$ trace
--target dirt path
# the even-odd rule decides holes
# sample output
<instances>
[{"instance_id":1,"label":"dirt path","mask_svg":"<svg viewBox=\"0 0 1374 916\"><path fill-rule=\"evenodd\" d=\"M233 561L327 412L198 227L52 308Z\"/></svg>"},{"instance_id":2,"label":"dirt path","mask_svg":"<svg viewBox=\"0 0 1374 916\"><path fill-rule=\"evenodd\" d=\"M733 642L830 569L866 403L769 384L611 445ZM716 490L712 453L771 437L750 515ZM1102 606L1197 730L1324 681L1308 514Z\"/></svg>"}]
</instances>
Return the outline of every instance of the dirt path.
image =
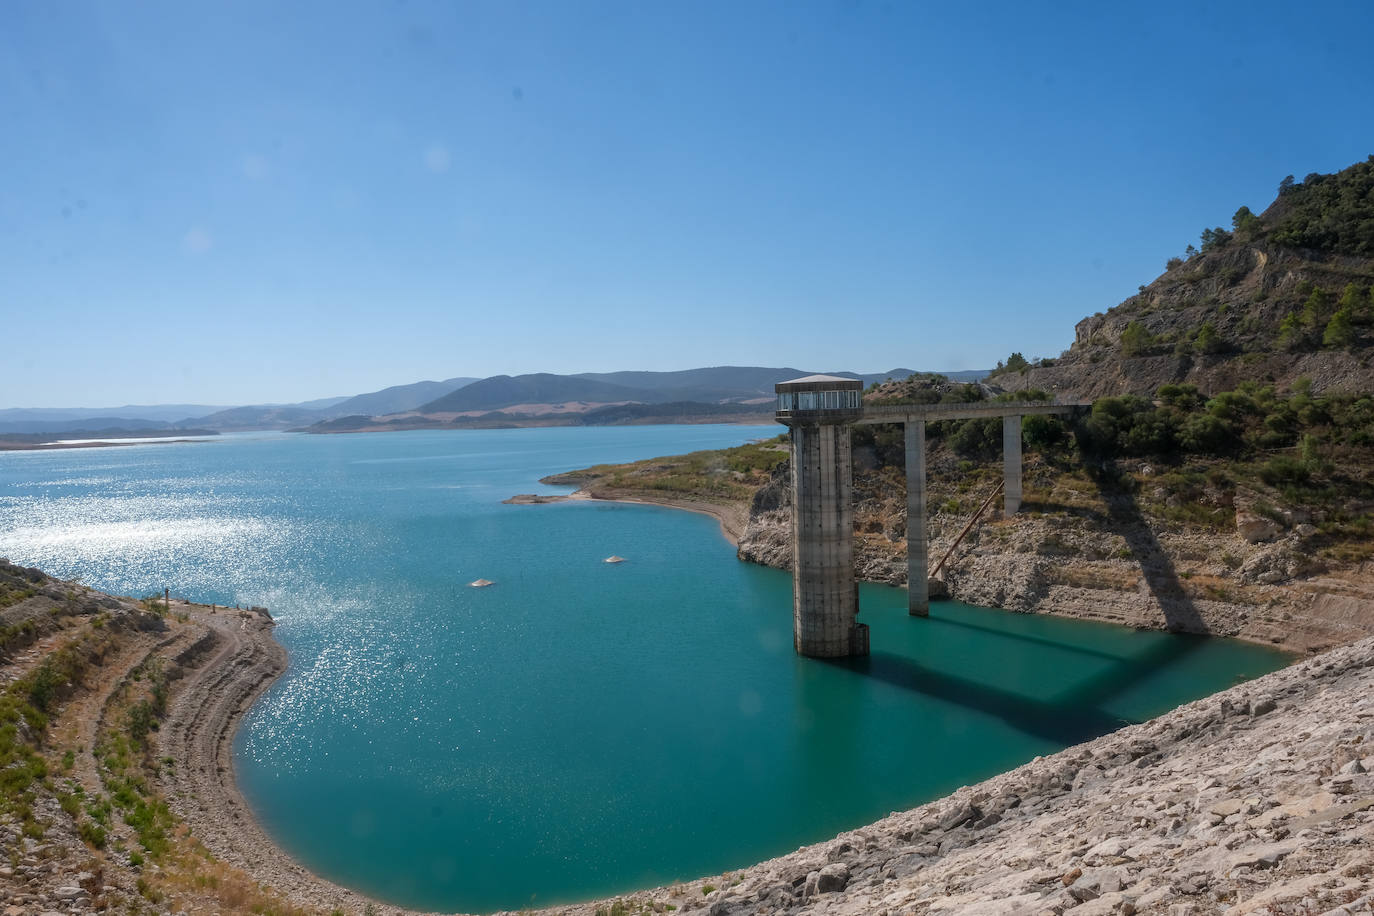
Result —
<instances>
[{"instance_id":1,"label":"dirt path","mask_svg":"<svg viewBox=\"0 0 1374 916\"><path fill-rule=\"evenodd\" d=\"M93 798L104 790L94 752L99 733L106 720L111 700L133 671L155 651L163 636L151 634L135 633L115 642L112 654L105 656L99 667L86 676L86 689L79 692L63 709L53 728L54 746L73 749L75 753L75 763L71 774Z\"/></svg>"}]
</instances>

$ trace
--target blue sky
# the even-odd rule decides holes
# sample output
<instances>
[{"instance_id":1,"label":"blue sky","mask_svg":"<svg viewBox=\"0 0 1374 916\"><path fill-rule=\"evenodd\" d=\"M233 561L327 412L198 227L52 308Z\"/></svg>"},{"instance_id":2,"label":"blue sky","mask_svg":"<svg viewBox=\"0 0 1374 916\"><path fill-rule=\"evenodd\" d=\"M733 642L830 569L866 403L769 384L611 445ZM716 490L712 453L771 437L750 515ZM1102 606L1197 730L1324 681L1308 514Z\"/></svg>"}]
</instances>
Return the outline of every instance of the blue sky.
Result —
<instances>
[{"instance_id":1,"label":"blue sky","mask_svg":"<svg viewBox=\"0 0 1374 916\"><path fill-rule=\"evenodd\" d=\"M855 370L985 368L1011 352L1054 356L1071 343L1075 321L1123 300L1210 225L1227 225L1237 206L1265 207L1283 175L1336 171L1374 152L1374 3L777 3L755 2L229 3L16 1L0 4L0 312L8 340L0 367L0 407L168 402L245 403L346 395L425 378L743 364Z\"/></svg>"}]
</instances>

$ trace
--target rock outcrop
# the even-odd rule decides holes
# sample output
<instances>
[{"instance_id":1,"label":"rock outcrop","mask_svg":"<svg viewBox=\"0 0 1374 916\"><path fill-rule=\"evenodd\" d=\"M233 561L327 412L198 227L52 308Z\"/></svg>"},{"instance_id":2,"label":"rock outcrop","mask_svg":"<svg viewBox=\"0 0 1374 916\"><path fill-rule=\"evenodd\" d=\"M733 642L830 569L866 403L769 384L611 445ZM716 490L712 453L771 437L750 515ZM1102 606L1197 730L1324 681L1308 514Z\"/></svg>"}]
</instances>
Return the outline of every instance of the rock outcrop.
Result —
<instances>
[{"instance_id":1,"label":"rock outcrop","mask_svg":"<svg viewBox=\"0 0 1374 916\"><path fill-rule=\"evenodd\" d=\"M1229 532L1191 528L1152 517L1130 493L1091 493L1071 495L1051 488L1045 498L1064 501L1005 518L998 515L974 528L952 553L939 576L951 597L974 605L1111 622L1136 627L1237 637L1306 653L1345 644L1374 632L1374 569L1364 562L1327 571L1313 554L1317 532L1301 510L1258 515L1254 493L1240 492L1235 501L1235 524ZM906 586L906 521L903 483L860 471L856 485L855 571L860 580ZM790 476L785 463L756 494L737 550L740 559L786 570L791 566ZM964 511L946 511L935 497L929 525L932 565L948 552L968 519ZM1041 482L1060 490L1081 481L1045 478ZM945 480L932 484L938 497L951 487Z\"/></svg>"}]
</instances>

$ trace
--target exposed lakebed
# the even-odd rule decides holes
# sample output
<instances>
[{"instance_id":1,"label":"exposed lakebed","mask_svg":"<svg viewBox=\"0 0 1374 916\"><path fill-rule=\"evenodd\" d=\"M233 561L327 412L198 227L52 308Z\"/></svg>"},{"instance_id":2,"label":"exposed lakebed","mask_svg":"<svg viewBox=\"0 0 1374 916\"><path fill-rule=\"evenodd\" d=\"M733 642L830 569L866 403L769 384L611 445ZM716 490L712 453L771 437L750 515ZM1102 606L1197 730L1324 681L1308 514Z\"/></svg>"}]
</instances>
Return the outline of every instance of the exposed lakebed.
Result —
<instances>
[{"instance_id":1,"label":"exposed lakebed","mask_svg":"<svg viewBox=\"0 0 1374 916\"><path fill-rule=\"evenodd\" d=\"M402 905L482 910L578 899L722 871L781 853L1282 665L1286 657L1262 647L936 603L928 620L908 618L902 590L864 586L862 618L872 626L873 657L841 664L797 659L790 641L790 580L785 573L737 562L713 518L653 507L574 502L536 507L500 504L547 474L597 463L724 446L775 432L767 427L631 427L404 433L360 436L231 436L210 443L0 455L0 555L117 592L144 594L166 587L200 601L268 604L292 667L244 722L236 765L242 788L269 830L289 852L326 877Z\"/></svg>"}]
</instances>

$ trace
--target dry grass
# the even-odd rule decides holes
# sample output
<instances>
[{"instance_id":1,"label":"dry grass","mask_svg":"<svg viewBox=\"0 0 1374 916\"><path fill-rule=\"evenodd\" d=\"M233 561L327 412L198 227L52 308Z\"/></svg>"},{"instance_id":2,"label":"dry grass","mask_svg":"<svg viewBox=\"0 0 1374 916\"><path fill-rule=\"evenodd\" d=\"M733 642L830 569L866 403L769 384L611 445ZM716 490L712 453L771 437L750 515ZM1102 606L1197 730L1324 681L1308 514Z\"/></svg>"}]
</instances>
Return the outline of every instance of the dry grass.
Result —
<instances>
[{"instance_id":1,"label":"dry grass","mask_svg":"<svg viewBox=\"0 0 1374 916\"><path fill-rule=\"evenodd\" d=\"M165 898L170 910L192 912L209 910L228 916L310 916L325 911L302 909L291 904L279 895L257 884L242 870L217 860L183 826L178 830L175 850L163 864L163 868L148 883Z\"/></svg>"}]
</instances>

